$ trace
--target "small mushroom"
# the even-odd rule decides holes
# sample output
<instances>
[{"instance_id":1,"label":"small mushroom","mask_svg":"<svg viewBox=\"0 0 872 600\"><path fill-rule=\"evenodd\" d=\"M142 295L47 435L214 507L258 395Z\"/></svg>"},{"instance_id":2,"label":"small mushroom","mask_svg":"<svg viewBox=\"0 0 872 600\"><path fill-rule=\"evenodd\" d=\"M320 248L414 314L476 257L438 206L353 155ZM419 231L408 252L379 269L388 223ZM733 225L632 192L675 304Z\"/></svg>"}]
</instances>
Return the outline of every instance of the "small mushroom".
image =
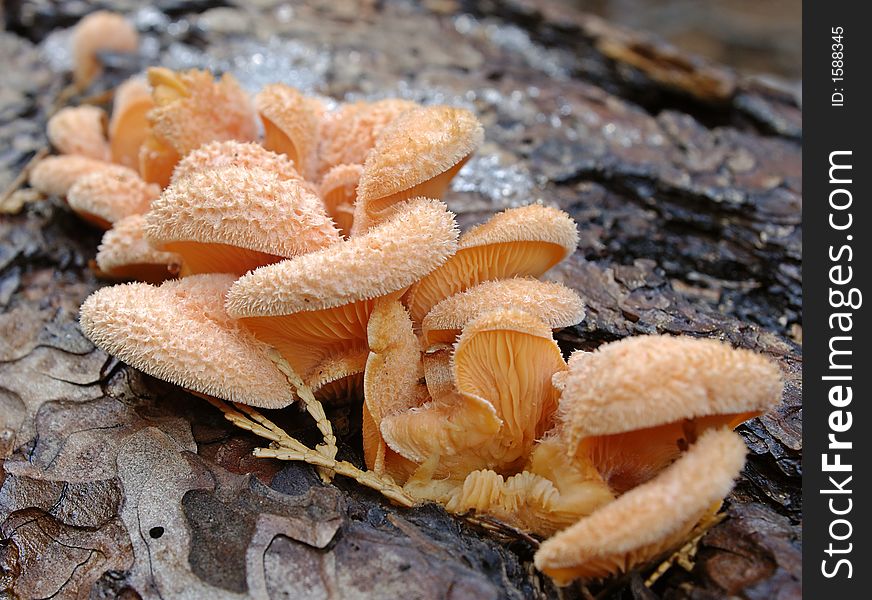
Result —
<instances>
[{"instance_id":1,"label":"small mushroom","mask_svg":"<svg viewBox=\"0 0 872 600\"><path fill-rule=\"evenodd\" d=\"M347 164L363 164L385 127L403 113L417 107L416 102L400 99L386 99L374 102L358 102L343 105L336 110L325 115L321 125L321 137L319 149L319 173L323 175L336 166Z\"/></svg>"},{"instance_id":2,"label":"small mushroom","mask_svg":"<svg viewBox=\"0 0 872 600\"><path fill-rule=\"evenodd\" d=\"M387 218L397 203L415 196L441 198L452 179L483 140L483 128L474 115L468 110L446 106L428 106L405 111L384 128L374 147L367 155L358 189L352 235L359 235L375 224Z\"/></svg>"},{"instance_id":3,"label":"small mushroom","mask_svg":"<svg viewBox=\"0 0 872 600\"><path fill-rule=\"evenodd\" d=\"M103 161L111 161L111 152L104 133L107 119L106 112L96 106L82 105L82 106L62 108L49 119L47 125L47 136L53 147L63 154L74 154L88 157Z\"/></svg>"},{"instance_id":4,"label":"small mushroom","mask_svg":"<svg viewBox=\"0 0 872 600\"><path fill-rule=\"evenodd\" d=\"M327 216L319 199L296 180L282 180L274 173L258 168L224 167L226 168L194 173L173 183L152 204L151 210L146 214L146 238L158 248L179 254L183 259L181 275L211 272L233 273L239 276L255 268L326 247L339 241L340 236Z\"/></svg>"},{"instance_id":5,"label":"small mushroom","mask_svg":"<svg viewBox=\"0 0 872 600\"><path fill-rule=\"evenodd\" d=\"M151 131L140 151L140 171L146 181L157 183L164 187L169 183L173 168L180 158L208 142L222 140L252 141L257 137L256 117L248 96L230 74L225 74L216 82L210 72L195 70L176 72L158 66L148 69L148 79L153 89L152 96L156 106L148 114Z\"/></svg>"},{"instance_id":6,"label":"small mushroom","mask_svg":"<svg viewBox=\"0 0 872 600\"><path fill-rule=\"evenodd\" d=\"M560 584L566 584L577 578L594 579L628 571L635 566L650 560L681 544L701 520L717 511L723 498L729 493L744 464L746 449L741 437L725 427L704 432L691 449L654 479L635 488L542 543L534 558L536 567Z\"/></svg>"},{"instance_id":7,"label":"small mushroom","mask_svg":"<svg viewBox=\"0 0 872 600\"><path fill-rule=\"evenodd\" d=\"M318 138L321 118L323 108L318 100L308 98L292 87L282 84L272 84L264 87L255 97L255 105L264 125L264 147L275 152L286 155L307 179L312 180L316 179Z\"/></svg>"},{"instance_id":8,"label":"small mushroom","mask_svg":"<svg viewBox=\"0 0 872 600\"><path fill-rule=\"evenodd\" d=\"M269 151L259 144L254 142L241 142L233 140L227 140L208 143L193 151L180 160L173 171L171 183L175 183L193 173L209 170L229 167L242 168L258 168L274 173L280 180L302 180L302 176L296 170L293 163L285 156Z\"/></svg>"},{"instance_id":9,"label":"small mushroom","mask_svg":"<svg viewBox=\"0 0 872 600\"><path fill-rule=\"evenodd\" d=\"M391 295L398 296L411 284L442 264L456 248L457 232L453 216L441 202L423 198L412 201L392 219L365 235L336 244L324 249L257 269L238 280L228 293L227 304L229 314L242 320L259 338L277 349L299 375L306 373L329 356L354 347L365 348L367 323L376 298Z\"/></svg>"},{"instance_id":10,"label":"small mushroom","mask_svg":"<svg viewBox=\"0 0 872 600\"><path fill-rule=\"evenodd\" d=\"M538 277L574 251L577 245L578 236L575 223L566 213L554 208L533 204L499 213L483 224L471 229L461 236L457 253L444 265L413 286L407 295L406 302L414 322L418 324L438 302L481 282L523 276Z\"/></svg>"},{"instance_id":11,"label":"small mushroom","mask_svg":"<svg viewBox=\"0 0 872 600\"><path fill-rule=\"evenodd\" d=\"M132 25L121 15L105 11L96 11L81 19L74 28L71 41L74 65L74 82L79 89L84 89L98 76L102 69L101 64L97 56L99 52L115 52L132 53L137 51L139 43L138 34Z\"/></svg>"},{"instance_id":12,"label":"small mushroom","mask_svg":"<svg viewBox=\"0 0 872 600\"><path fill-rule=\"evenodd\" d=\"M104 229L108 229L114 223L128 216L142 214L148 210L153 200L160 196L160 186L144 182L134 170L114 164L111 168L104 169L79 177L68 191L67 200L71 208L86 220Z\"/></svg>"},{"instance_id":13,"label":"small mushroom","mask_svg":"<svg viewBox=\"0 0 872 600\"><path fill-rule=\"evenodd\" d=\"M577 352L570 359L568 373L562 383L560 409L566 452L571 455L588 457L616 493L621 493L649 480L678 457L705 429L725 426L732 427L771 408L781 399L782 383L778 367L763 356L747 350L733 348L717 340L653 335L632 337L604 345L592 353Z\"/></svg>"},{"instance_id":14,"label":"small mushroom","mask_svg":"<svg viewBox=\"0 0 872 600\"><path fill-rule=\"evenodd\" d=\"M117 163L138 170L140 149L148 136L150 127L147 116L154 106L150 88L144 78L134 77L121 84L115 92L108 131L112 160Z\"/></svg>"},{"instance_id":15,"label":"small mushroom","mask_svg":"<svg viewBox=\"0 0 872 600\"><path fill-rule=\"evenodd\" d=\"M87 298L80 310L80 323L83 333L100 348L145 373L203 395L265 408L280 408L292 403L293 395L287 380L269 357L269 349L228 316L224 309L224 296L234 278L228 275L209 274L166 282L158 287L143 283L124 284L100 289Z\"/></svg>"},{"instance_id":16,"label":"small mushroom","mask_svg":"<svg viewBox=\"0 0 872 600\"><path fill-rule=\"evenodd\" d=\"M32 187L45 194L64 198L74 183L82 176L99 171L124 168L119 166L99 160L79 155L69 154L70 155L49 156L39 161L29 173L29 182Z\"/></svg>"},{"instance_id":17,"label":"small mushroom","mask_svg":"<svg viewBox=\"0 0 872 600\"><path fill-rule=\"evenodd\" d=\"M319 192L326 209L345 238L349 236L353 225L354 205L357 188L362 171L362 166L355 164L342 164L332 168L324 175Z\"/></svg>"},{"instance_id":18,"label":"small mushroom","mask_svg":"<svg viewBox=\"0 0 872 600\"><path fill-rule=\"evenodd\" d=\"M474 469L492 469L498 472L514 473L521 470L535 443L552 425L552 418L557 406L557 393L550 383L554 373L565 370L566 366L549 326L532 316L520 311L503 309L484 314L466 325L456 345L452 359L455 393L440 397L421 407L384 417L380 427L386 443L396 452L420 465L434 459L449 478L462 480Z\"/></svg>"},{"instance_id":19,"label":"small mushroom","mask_svg":"<svg viewBox=\"0 0 872 600\"><path fill-rule=\"evenodd\" d=\"M345 352L335 355L330 355L320 363L309 373L303 376L304 383L310 388L317 399L323 402L334 402L359 398L363 389L363 378L368 352L365 348L351 348Z\"/></svg>"},{"instance_id":20,"label":"small mushroom","mask_svg":"<svg viewBox=\"0 0 872 600\"><path fill-rule=\"evenodd\" d=\"M116 222L104 235L98 250L95 261L101 276L115 279L134 280L156 284L174 276L178 273L181 257L175 254L157 250L147 242L144 236L145 218L141 215L131 215Z\"/></svg>"},{"instance_id":21,"label":"small mushroom","mask_svg":"<svg viewBox=\"0 0 872 600\"><path fill-rule=\"evenodd\" d=\"M575 292L558 283L541 281L527 278L516 278L507 280L487 281L476 285L463 292L450 296L434 306L423 320L421 327L424 348L436 344L453 343L465 324L479 315L500 308L516 308L536 317L555 330L582 322L585 314L583 301Z\"/></svg>"}]
</instances>

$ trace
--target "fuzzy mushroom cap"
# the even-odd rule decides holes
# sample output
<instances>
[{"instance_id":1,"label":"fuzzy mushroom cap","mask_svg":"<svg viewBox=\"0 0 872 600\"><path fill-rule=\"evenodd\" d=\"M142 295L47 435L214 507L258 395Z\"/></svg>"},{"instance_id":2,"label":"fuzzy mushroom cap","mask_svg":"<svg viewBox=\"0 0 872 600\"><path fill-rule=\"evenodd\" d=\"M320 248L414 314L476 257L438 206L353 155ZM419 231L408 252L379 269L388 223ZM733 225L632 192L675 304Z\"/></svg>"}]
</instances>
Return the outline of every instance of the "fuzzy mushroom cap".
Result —
<instances>
[{"instance_id":1,"label":"fuzzy mushroom cap","mask_svg":"<svg viewBox=\"0 0 872 600\"><path fill-rule=\"evenodd\" d=\"M122 279L132 279L153 283L160 283L173 275L181 261L181 257L173 253L157 250L147 242L144 236L145 218L141 215L132 215L118 221L104 234L96 256L96 264L104 276Z\"/></svg>"},{"instance_id":2,"label":"fuzzy mushroom cap","mask_svg":"<svg viewBox=\"0 0 872 600\"><path fill-rule=\"evenodd\" d=\"M403 113L417 107L416 102L400 99L387 99L374 102L359 102L343 105L335 111L326 115L322 123L319 153L320 165L319 170L322 174L334 167L344 164L363 164L384 128Z\"/></svg>"},{"instance_id":3,"label":"fuzzy mushroom cap","mask_svg":"<svg viewBox=\"0 0 872 600\"><path fill-rule=\"evenodd\" d=\"M133 77L121 84L115 92L111 116L108 129L111 152L113 162L135 169L139 169L139 152L141 147L148 135L149 125L147 115L154 105L151 95L151 90L144 78L140 77Z\"/></svg>"},{"instance_id":4,"label":"fuzzy mushroom cap","mask_svg":"<svg viewBox=\"0 0 872 600\"><path fill-rule=\"evenodd\" d=\"M124 284L98 290L85 301L80 310L80 325L86 336L102 349L145 373L205 395L266 408L280 408L290 404L293 396L287 380L268 357L269 348L256 340L223 310L224 296L234 277L226 275L202 275L179 280L168 281L159 287L141 283Z\"/></svg>"},{"instance_id":5,"label":"fuzzy mushroom cap","mask_svg":"<svg viewBox=\"0 0 872 600\"><path fill-rule=\"evenodd\" d=\"M230 290L227 301L228 312L237 318L277 316L326 309L384 296L403 289L444 263L455 250L458 233L453 214L439 201L420 198L411 201L390 220L365 235L327 248L259 269L241 278Z\"/></svg>"},{"instance_id":6,"label":"fuzzy mushroom cap","mask_svg":"<svg viewBox=\"0 0 872 600\"><path fill-rule=\"evenodd\" d=\"M357 187L362 173L362 166L358 164L341 164L330 169L324 176L319 191L320 196L328 213L333 219L337 226L345 237L349 236L353 225L354 205Z\"/></svg>"},{"instance_id":7,"label":"fuzzy mushroom cap","mask_svg":"<svg viewBox=\"0 0 872 600\"><path fill-rule=\"evenodd\" d=\"M272 84L264 87L255 97L255 105L264 125L265 134L263 145L269 150L286 155L307 179L314 180L317 167L317 148L321 117L323 109L319 101L306 97L294 88L283 84Z\"/></svg>"},{"instance_id":8,"label":"fuzzy mushroom cap","mask_svg":"<svg viewBox=\"0 0 872 600\"><path fill-rule=\"evenodd\" d=\"M47 124L47 136L53 147L63 154L76 154L108 162L111 158L110 148L104 133L107 117L106 112L96 106L82 105L82 106L62 108L50 118Z\"/></svg>"},{"instance_id":9,"label":"fuzzy mushroom cap","mask_svg":"<svg viewBox=\"0 0 872 600\"><path fill-rule=\"evenodd\" d=\"M483 141L483 128L475 116L468 110L446 106L429 106L405 111L384 128L373 149L368 153L360 182L355 213L354 235L358 234L388 217L397 203L414 196L441 197L452 179L472 153Z\"/></svg>"},{"instance_id":10,"label":"fuzzy mushroom cap","mask_svg":"<svg viewBox=\"0 0 872 600\"><path fill-rule=\"evenodd\" d=\"M340 235L325 212L321 201L297 180L282 180L274 173L258 168L227 167L220 169L193 173L171 184L153 204L146 217L146 236L158 248L179 253L184 258L184 274L202 272L232 272L241 275L257 267L326 247L339 241Z\"/></svg>"},{"instance_id":11,"label":"fuzzy mushroom cap","mask_svg":"<svg viewBox=\"0 0 872 600\"><path fill-rule=\"evenodd\" d=\"M101 67L96 53L103 51L124 52L137 52L139 40L136 31L133 26L120 15L105 11L97 11L88 15L79 21L74 29L71 42L74 62L74 79L77 86L84 88L99 74Z\"/></svg>"},{"instance_id":12,"label":"fuzzy mushroom cap","mask_svg":"<svg viewBox=\"0 0 872 600\"><path fill-rule=\"evenodd\" d=\"M534 558L536 567L553 578L560 585L578 578L601 578L620 572L626 572L634 566L652 559L684 541L699 521L716 510L722 498L729 493L744 464L746 449L743 440L732 431L723 428L705 432L689 451L656 478L630 491L542 543Z\"/></svg>"},{"instance_id":13,"label":"fuzzy mushroom cap","mask_svg":"<svg viewBox=\"0 0 872 600\"><path fill-rule=\"evenodd\" d=\"M782 382L778 366L761 355L745 349L735 349L717 340L653 335L631 337L605 345L591 353L579 353L573 356L561 399L562 418L568 429L568 440L573 447L586 437L616 434L697 418L723 415L736 424L774 406L781 398Z\"/></svg>"},{"instance_id":14,"label":"fuzzy mushroom cap","mask_svg":"<svg viewBox=\"0 0 872 600\"><path fill-rule=\"evenodd\" d=\"M534 204L528 206L510 209L496 215L487 222L471 229L460 238L458 252L443 266L420 281L410 290L406 299L413 321L420 323L430 310L440 301L484 281L504 279L521 276L538 277L574 251L578 240L575 222L564 212L554 208Z\"/></svg>"},{"instance_id":15,"label":"fuzzy mushroom cap","mask_svg":"<svg viewBox=\"0 0 872 600\"><path fill-rule=\"evenodd\" d=\"M186 155L176 166L170 183L175 184L193 173L230 167L247 169L258 168L273 173L281 180L301 180L302 176L296 170L293 163L286 156L277 154L266 149L258 143L250 142L240 142L233 140L227 140L208 143Z\"/></svg>"},{"instance_id":16,"label":"fuzzy mushroom cap","mask_svg":"<svg viewBox=\"0 0 872 600\"><path fill-rule=\"evenodd\" d=\"M498 310L479 317L467 325L457 343L453 357L455 392L438 398L420 408L386 416L381 424L381 432L390 448L420 465L436 457L449 478L462 478L474 469L489 468L499 472L518 470L529 454L534 442L550 427L558 397L550 382L554 373L567 368L549 327L534 317L516 310Z\"/></svg>"},{"instance_id":17,"label":"fuzzy mushroom cap","mask_svg":"<svg viewBox=\"0 0 872 600\"><path fill-rule=\"evenodd\" d=\"M81 177L87 174L108 169L121 169L122 167L103 161L83 156L69 154L71 155L50 156L43 159L37 163L29 173L29 182L32 187L45 194L65 197L71 186Z\"/></svg>"},{"instance_id":18,"label":"fuzzy mushroom cap","mask_svg":"<svg viewBox=\"0 0 872 600\"><path fill-rule=\"evenodd\" d=\"M126 217L145 213L160 194L159 186L147 183L135 172L125 167L119 166L98 171L83 176L76 181L68 191L67 199L71 208L88 220L105 228Z\"/></svg>"},{"instance_id":19,"label":"fuzzy mushroom cap","mask_svg":"<svg viewBox=\"0 0 872 600\"><path fill-rule=\"evenodd\" d=\"M507 280L487 281L445 299L432 308L422 322L422 332L425 345L453 342L465 324L480 315L493 310L513 308L529 313L547 324L553 329L563 328L581 322L585 316L584 303L576 293L561 284L526 278L516 278Z\"/></svg>"}]
</instances>

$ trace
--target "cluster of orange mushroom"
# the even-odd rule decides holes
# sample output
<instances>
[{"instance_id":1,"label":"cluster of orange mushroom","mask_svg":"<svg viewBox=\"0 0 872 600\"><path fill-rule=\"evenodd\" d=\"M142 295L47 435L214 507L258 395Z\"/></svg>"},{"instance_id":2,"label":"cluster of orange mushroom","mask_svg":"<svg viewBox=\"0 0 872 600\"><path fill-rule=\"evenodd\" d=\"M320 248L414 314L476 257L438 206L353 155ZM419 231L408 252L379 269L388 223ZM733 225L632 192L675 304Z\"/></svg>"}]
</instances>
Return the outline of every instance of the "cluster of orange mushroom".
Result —
<instances>
[{"instance_id":1,"label":"cluster of orange mushroom","mask_svg":"<svg viewBox=\"0 0 872 600\"><path fill-rule=\"evenodd\" d=\"M609 576L650 560L675 547L716 511L744 464L745 444L731 428L771 407L781 396L779 369L759 355L714 341L662 336L633 337L564 359L552 332L584 319L584 303L572 289L538 278L577 248L576 223L563 211L537 204L510 209L460 235L453 215L439 198L482 140L484 131L471 111L445 106L422 106L403 100L349 103L330 110L320 101L281 84L267 86L250 101L232 77L157 68L119 88L106 135L106 114L91 105L61 109L48 124L48 137L60 154L41 161L30 174L31 186L65 198L74 211L105 232L95 267L105 277L138 281L99 289L81 305L81 329L98 346L136 368L211 400L235 423L271 441L258 456L306 461L319 467L323 477L346 474L405 505L434 500L456 514L476 511L545 538L534 558L537 567L559 582ZM366 471L336 458L336 439L322 406L338 398L360 398ZM255 408L281 409L300 399L323 432L324 442L312 450L286 434Z\"/></svg>"}]
</instances>

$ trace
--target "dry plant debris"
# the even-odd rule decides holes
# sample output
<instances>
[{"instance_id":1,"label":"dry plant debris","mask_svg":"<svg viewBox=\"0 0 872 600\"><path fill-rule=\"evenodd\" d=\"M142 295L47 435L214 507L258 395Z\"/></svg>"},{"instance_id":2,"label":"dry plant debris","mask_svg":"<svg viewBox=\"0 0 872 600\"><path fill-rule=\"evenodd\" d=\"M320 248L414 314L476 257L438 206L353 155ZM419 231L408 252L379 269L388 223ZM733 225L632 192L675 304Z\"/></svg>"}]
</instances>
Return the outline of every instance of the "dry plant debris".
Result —
<instances>
[{"instance_id":1,"label":"dry plant debris","mask_svg":"<svg viewBox=\"0 0 872 600\"><path fill-rule=\"evenodd\" d=\"M60 155L44 159L29 173L32 187L67 199L72 209L106 231L96 262L100 276L140 280L98 290L81 305L81 330L98 346L144 372L181 386L219 406L229 421L270 441L254 455L305 462L317 466L326 481L334 474L349 476L404 506L432 500L459 514L473 511L544 539L534 564L558 582L602 578L627 571L679 547L715 513L744 464L745 446L731 428L777 404L782 393L779 370L765 358L713 340L648 336L632 338L564 359L552 333L585 318L584 301L568 288L536 279L575 250L579 237L575 222L560 210L537 204L508 210L460 236L453 215L439 198L484 138L483 128L471 111L447 106L420 106L405 100L347 103L328 111L322 101L280 84L266 86L252 101L228 74L216 81L210 73L152 68L146 82L132 79L118 90L106 133L104 114L90 107L63 108L49 124L49 138ZM362 414L366 471L336 458L336 441L322 403L357 396ZM300 399L325 437L316 448L306 447L252 407L282 408ZM92 77L102 15L77 30L77 80ZM135 40L112 38L112 48L129 49ZM263 123L264 138L258 141L257 118Z\"/></svg>"}]
</instances>

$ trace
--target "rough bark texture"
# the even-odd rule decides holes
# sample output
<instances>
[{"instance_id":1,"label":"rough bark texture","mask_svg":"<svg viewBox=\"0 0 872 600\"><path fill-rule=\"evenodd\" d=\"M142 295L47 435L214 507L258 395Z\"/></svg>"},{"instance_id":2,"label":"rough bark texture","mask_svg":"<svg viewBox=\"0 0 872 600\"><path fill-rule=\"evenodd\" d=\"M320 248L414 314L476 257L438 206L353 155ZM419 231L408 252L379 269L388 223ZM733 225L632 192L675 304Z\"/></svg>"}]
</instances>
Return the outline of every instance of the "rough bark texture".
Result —
<instances>
[{"instance_id":1,"label":"rough bark texture","mask_svg":"<svg viewBox=\"0 0 872 600\"><path fill-rule=\"evenodd\" d=\"M673 565L650 589L643 584L652 567L608 584L558 590L532 569L530 542L496 535L432 506L402 511L350 481L324 487L308 467L254 459L249 455L257 440L232 428L208 404L118 363L84 339L75 321L80 302L100 284L87 269L100 235L75 218L59 199L34 199L20 191L13 200L28 201L19 214L0 216L0 584L4 597L148 598L327 597L479 598L602 597L631 598L800 598L801 352L800 108L789 90L684 56L658 42L567 10L546 0L487 4L434 0L418 7L397 1L364 6L328 1L287 9L263 0L250 7L167 0L134 15L147 40L140 59L107 55L109 68L92 93L149 63L233 70L248 87L278 80L336 98L403 95L424 101L471 105L487 126L487 142L445 198L465 228L504 207L540 199L569 211L579 222L582 240L576 253L550 275L578 290L589 304L586 322L558 334L563 349L590 348L627 335L656 332L721 338L776 358L788 383L780 409L739 429L752 449L747 467L725 507L727 518L703 537L691 569ZM0 93L0 187L6 187L44 140L45 118L64 80L63 28L73 25L85 3L5 2L6 31L0 37L5 82ZM359 416L347 406L330 410L341 436L341 454L360 463ZM276 418L310 443L316 440L305 416L292 409ZM121 1L106 6L135 11L138 3ZM180 25L167 28L167 15L181 18Z\"/></svg>"}]
</instances>

